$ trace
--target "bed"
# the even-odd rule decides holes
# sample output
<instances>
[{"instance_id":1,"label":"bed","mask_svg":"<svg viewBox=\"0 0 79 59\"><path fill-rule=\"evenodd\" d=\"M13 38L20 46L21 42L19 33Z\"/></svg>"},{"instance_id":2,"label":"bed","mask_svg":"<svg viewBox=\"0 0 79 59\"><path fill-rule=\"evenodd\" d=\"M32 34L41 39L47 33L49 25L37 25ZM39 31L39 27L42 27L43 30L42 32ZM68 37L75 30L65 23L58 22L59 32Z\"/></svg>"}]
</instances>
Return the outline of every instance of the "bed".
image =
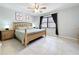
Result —
<instances>
[{"instance_id":1,"label":"bed","mask_svg":"<svg viewBox=\"0 0 79 59\"><path fill-rule=\"evenodd\" d=\"M27 44L31 41L36 39L44 35L46 36L46 30L44 29L36 29L32 28L32 24L31 23L23 22L14 22L13 25L15 32L16 39L17 37L22 43L23 44L26 46L27 46Z\"/></svg>"}]
</instances>

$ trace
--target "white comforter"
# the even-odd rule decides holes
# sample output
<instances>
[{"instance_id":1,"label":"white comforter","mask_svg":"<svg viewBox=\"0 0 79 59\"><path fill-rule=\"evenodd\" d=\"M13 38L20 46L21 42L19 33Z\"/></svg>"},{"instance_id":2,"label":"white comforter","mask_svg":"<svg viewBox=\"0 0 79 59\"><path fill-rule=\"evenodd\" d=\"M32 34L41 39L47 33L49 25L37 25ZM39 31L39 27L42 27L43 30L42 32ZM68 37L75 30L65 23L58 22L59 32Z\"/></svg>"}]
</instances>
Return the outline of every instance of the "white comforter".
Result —
<instances>
[{"instance_id":1,"label":"white comforter","mask_svg":"<svg viewBox=\"0 0 79 59\"><path fill-rule=\"evenodd\" d=\"M15 34L17 38L21 41L24 39L25 31L25 29L18 29L20 30L15 30ZM45 29L26 29L26 33L32 33L30 34L40 32L42 31L45 31Z\"/></svg>"}]
</instances>

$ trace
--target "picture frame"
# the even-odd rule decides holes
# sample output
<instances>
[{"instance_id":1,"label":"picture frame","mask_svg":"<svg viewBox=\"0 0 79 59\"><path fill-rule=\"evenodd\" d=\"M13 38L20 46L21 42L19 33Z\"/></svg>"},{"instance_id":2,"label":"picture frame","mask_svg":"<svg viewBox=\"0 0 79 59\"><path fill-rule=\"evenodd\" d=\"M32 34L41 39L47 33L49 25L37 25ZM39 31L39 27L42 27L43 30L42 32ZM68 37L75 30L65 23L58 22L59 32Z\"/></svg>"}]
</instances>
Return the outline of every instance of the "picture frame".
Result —
<instances>
[{"instance_id":1,"label":"picture frame","mask_svg":"<svg viewBox=\"0 0 79 59\"><path fill-rule=\"evenodd\" d=\"M15 12L15 20L20 21L24 20L23 19L23 13L19 12Z\"/></svg>"}]
</instances>

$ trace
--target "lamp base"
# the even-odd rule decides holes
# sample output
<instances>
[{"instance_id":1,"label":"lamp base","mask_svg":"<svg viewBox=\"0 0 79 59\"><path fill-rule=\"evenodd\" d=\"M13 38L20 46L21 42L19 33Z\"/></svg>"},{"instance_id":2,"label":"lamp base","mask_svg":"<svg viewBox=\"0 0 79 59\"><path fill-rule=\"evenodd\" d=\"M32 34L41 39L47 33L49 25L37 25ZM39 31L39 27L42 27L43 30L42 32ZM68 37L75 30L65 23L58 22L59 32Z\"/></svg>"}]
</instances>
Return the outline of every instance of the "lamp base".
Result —
<instances>
[{"instance_id":1,"label":"lamp base","mask_svg":"<svg viewBox=\"0 0 79 59\"><path fill-rule=\"evenodd\" d=\"M5 30L9 30L9 28L5 28Z\"/></svg>"}]
</instances>

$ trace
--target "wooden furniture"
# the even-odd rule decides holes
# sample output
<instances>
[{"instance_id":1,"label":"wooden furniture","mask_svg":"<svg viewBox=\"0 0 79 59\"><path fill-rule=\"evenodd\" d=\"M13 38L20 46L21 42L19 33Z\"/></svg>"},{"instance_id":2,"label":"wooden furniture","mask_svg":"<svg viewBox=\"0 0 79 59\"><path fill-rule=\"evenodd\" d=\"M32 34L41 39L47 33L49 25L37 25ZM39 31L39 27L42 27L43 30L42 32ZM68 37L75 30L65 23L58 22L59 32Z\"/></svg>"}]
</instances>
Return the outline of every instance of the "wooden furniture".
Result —
<instances>
[{"instance_id":1,"label":"wooden furniture","mask_svg":"<svg viewBox=\"0 0 79 59\"><path fill-rule=\"evenodd\" d=\"M6 40L10 39L14 37L14 30L2 30L4 31L0 31L0 40Z\"/></svg>"},{"instance_id":2,"label":"wooden furniture","mask_svg":"<svg viewBox=\"0 0 79 59\"><path fill-rule=\"evenodd\" d=\"M26 47L27 45L30 41L35 40L35 39L40 37L44 35L46 36L46 30L44 31L33 33L27 33L27 31L25 31L25 36L23 42L22 40L22 45L23 43ZM32 27L32 24L31 23L27 23L23 22L25 23L21 22L20 23L18 22L14 23L13 22L14 30L16 30L16 28L21 27L28 27L26 28Z\"/></svg>"},{"instance_id":3,"label":"wooden furniture","mask_svg":"<svg viewBox=\"0 0 79 59\"><path fill-rule=\"evenodd\" d=\"M26 32L25 34L24 45L27 46L27 44L31 41L36 39L44 35L46 36L46 30L44 31L34 33L30 34L32 33L28 33Z\"/></svg>"},{"instance_id":4,"label":"wooden furniture","mask_svg":"<svg viewBox=\"0 0 79 59\"><path fill-rule=\"evenodd\" d=\"M13 22L13 26L14 30L20 28L18 27L22 28L20 27L25 28L32 28L32 23L24 22Z\"/></svg>"}]
</instances>

